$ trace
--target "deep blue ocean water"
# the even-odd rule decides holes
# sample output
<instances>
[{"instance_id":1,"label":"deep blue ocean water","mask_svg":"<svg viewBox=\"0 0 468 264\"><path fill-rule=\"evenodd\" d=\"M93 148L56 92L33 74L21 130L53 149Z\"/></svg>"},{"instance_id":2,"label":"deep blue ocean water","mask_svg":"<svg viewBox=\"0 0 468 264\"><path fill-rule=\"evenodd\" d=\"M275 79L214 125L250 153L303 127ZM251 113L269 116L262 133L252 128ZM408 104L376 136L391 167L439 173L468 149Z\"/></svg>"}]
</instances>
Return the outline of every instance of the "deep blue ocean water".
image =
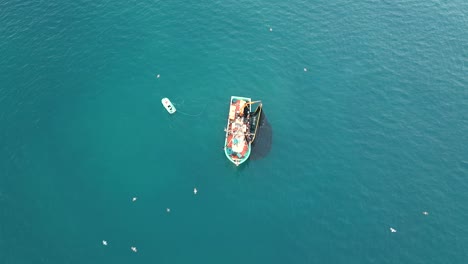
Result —
<instances>
[{"instance_id":1,"label":"deep blue ocean water","mask_svg":"<svg viewBox=\"0 0 468 264\"><path fill-rule=\"evenodd\" d=\"M458 263L468 263L468 51L468 1L446 1L302 1L53 1L8 0L0 2L0 264L45 263ZM230 95L246 96L262 101L273 131L273 142L270 153L262 159L248 162L238 169L228 162L222 150ZM169 97L180 111L171 117L161 105L161 97ZM131 251L130 246L138 247L138 254Z\"/></svg>"}]
</instances>

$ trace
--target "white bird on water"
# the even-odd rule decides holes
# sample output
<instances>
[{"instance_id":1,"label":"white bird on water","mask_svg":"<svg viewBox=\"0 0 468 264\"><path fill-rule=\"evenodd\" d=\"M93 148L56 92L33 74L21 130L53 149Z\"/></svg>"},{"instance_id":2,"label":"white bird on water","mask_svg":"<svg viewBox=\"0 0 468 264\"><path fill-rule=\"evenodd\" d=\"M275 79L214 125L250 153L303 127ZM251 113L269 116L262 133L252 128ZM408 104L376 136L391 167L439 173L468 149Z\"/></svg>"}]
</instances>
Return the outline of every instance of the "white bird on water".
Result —
<instances>
[{"instance_id":1,"label":"white bird on water","mask_svg":"<svg viewBox=\"0 0 468 264\"><path fill-rule=\"evenodd\" d=\"M160 78L160 74L158 74L157 73L156 78Z\"/></svg>"},{"instance_id":2,"label":"white bird on water","mask_svg":"<svg viewBox=\"0 0 468 264\"><path fill-rule=\"evenodd\" d=\"M426 211L422 212L424 215L428 215L429 213Z\"/></svg>"},{"instance_id":3,"label":"white bird on water","mask_svg":"<svg viewBox=\"0 0 468 264\"><path fill-rule=\"evenodd\" d=\"M307 72L308 71L307 68L304 68L304 72Z\"/></svg>"},{"instance_id":4,"label":"white bird on water","mask_svg":"<svg viewBox=\"0 0 468 264\"><path fill-rule=\"evenodd\" d=\"M274 30L270 27L269 31L272 32Z\"/></svg>"},{"instance_id":5,"label":"white bird on water","mask_svg":"<svg viewBox=\"0 0 468 264\"><path fill-rule=\"evenodd\" d=\"M197 192L197 188L194 188L194 191L193 191L195 195L196 195L198 191Z\"/></svg>"},{"instance_id":6,"label":"white bird on water","mask_svg":"<svg viewBox=\"0 0 468 264\"><path fill-rule=\"evenodd\" d=\"M131 249L133 252L137 252L137 248L133 246L132 245Z\"/></svg>"},{"instance_id":7,"label":"white bird on water","mask_svg":"<svg viewBox=\"0 0 468 264\"><path fill-rule=\"evenodd\" d=\"M170 207L169 209L168 207L166 210L167 213L170 213L171 211Z\"/></svg>"},{"instance_id":8,"label":"white bird on water","mask_svg":"<svg viewBox=\"0 0 468 264\"><path fill-rule=\"evenodd\" d=\"M132 200L132 202L135 202L137 199L137 197L133 197Z\"/></svg>"},{"instance_id":9,"label":"white bird on water","mask_svg":"<svg viewBox=\"0 0 468 264\"><path fill-rule=\"evenodd\" d=\"M393 233L397 232L397 230L393 228L390 228L390 231Z\"/></svg>"},{"instance_id":10,"label":"white bird on water","mask_svg":"<svg viewBox=\"0 0 468 264\"><path fill-rule=\"evenodd\" d=\"M104 246L107 246L108 244L106 240L103 240L102 243Z\"/></svg>"}]
</instances>

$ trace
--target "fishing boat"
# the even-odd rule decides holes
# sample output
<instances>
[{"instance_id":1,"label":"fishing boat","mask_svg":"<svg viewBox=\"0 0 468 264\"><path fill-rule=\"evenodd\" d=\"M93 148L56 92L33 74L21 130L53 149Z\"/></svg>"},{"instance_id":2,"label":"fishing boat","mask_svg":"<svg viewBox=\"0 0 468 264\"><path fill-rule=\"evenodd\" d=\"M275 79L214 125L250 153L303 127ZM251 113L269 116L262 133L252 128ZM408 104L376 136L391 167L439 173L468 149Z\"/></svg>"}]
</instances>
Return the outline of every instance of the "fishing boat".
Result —
<instances>
[{"instance_id":1,"label":"fishing boat","mask_svg":"<svg viewBox=\"0 0 468 264\"><path fill-rule=\"evenodd\" d=\"M251 145L255 139L256 134L261 114L262 108L261 101L253 101L249 98L237 96L231 96L228 120L227 122L224 151L227 158L237 166L243 163L249 158L251 151ZM256 110L252 112L252 105L258 104Z\"/></svg>"}]
</instances>

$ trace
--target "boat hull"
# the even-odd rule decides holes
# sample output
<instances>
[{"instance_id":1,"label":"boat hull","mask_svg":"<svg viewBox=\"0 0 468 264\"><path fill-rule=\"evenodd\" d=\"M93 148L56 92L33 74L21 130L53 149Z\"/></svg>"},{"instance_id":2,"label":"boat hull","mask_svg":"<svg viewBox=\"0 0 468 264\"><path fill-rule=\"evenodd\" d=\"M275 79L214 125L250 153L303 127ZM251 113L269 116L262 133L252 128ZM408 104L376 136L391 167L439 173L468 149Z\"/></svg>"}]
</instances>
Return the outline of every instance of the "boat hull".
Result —
<instances>
[{"instance_id":1,"label":"boat hull","mask_svg":"<svg viewBox=\"0 0 468 264\"><path fill-rule=\"evenodd\" d=\"M176 112L176 108L175 107L172 103L168 98L163 98L161 101L161 102L166 109L170 114L172 114Z\"/></svg>"},{"instance_id":2,"label":"boat hull","mask_svg":"<svg viewBox=\"0 0 468 264\"><path fill-rule=\"evenodd\" d=\"M229 161L238 166L243 163L249 158L251 150L251 143L248 139L248 135L250 132L250 124L248 120L243 114L244 109L250 112L251 108L250 104L251 102L251 98L236 96L231 96L230 107L227 124L224 150L225 154Z\"/></svg>"}]
</instances>

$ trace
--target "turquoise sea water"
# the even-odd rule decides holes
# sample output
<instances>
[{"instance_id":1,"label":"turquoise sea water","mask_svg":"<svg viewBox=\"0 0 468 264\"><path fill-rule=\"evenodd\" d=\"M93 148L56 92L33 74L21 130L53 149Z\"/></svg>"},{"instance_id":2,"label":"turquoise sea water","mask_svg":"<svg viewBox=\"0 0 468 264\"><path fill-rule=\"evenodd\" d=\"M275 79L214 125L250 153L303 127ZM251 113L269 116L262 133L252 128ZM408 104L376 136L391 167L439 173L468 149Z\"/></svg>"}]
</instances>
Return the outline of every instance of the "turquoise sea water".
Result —
<instances>
[{"instance_id":1,"label":"turquoise sea water","mask_svg":"<svg viewBox=\"0 0 468 264\"><path fill-rule=\"evenodd\" d=\"M468 263L468 149L468 5L466 1L301 1L53 1L7 0L0 3L0 263L357 263ZM230 95L246 96L261 100L273 130L273 144L269 155L236 168L226 160L222 148ZM170 97L180 112L170 117L160 103L162 97ZM129 247L138 247L136 255Z\"/></svg>"}]
</instances>

